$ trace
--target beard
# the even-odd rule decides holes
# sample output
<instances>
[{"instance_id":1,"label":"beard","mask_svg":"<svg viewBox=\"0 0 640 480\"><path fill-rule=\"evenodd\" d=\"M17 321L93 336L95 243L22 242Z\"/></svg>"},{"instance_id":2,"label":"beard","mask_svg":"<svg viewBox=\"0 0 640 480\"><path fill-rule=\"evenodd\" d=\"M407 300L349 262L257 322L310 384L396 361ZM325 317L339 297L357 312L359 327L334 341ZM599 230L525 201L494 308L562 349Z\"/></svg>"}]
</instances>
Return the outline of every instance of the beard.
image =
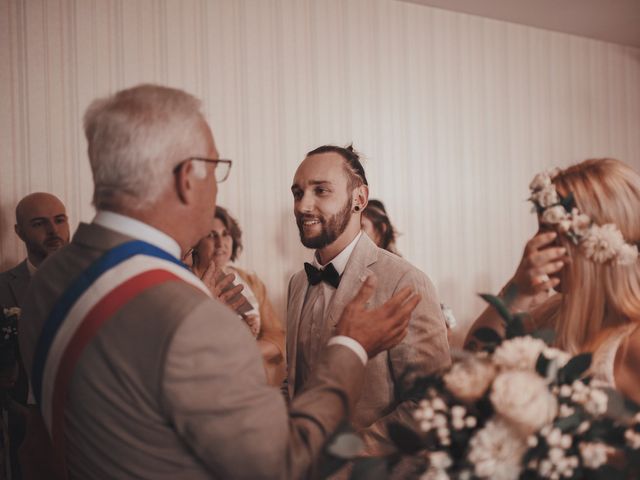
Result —
<instances>
[{"instance_id":1,"label":"beard","mask_svg":"<svg viewBox=\"0 0 640 480\"><path fill-rule=\"evenodd\" d=\"M301 243L307 248L320 249L325 247L331 244L345 231L351 217L351 201L347 200L344 207L336 214L327 219L321 216L316 216L300 214L296 214L296 221L299 231ZM317 235L311 237L305 236L303 223L305 219L311 218L319 220L322 228L321 232Z\"/></svg>"}]
</instances>

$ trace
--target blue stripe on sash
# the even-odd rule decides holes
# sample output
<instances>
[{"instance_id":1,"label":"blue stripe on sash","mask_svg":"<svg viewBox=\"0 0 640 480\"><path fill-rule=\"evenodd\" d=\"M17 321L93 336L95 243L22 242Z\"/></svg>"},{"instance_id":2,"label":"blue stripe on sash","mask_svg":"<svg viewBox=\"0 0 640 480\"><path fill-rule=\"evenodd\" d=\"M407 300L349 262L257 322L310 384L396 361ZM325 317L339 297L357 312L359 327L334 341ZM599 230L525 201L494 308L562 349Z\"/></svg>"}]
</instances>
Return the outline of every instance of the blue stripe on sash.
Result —
<instances>
[{"instance_id":1,"label":"blue stripe on sash","mask_svg":"<svg viewBox=\"0 0 640 480\"><path fill-rule=\"evenodd\" d=\"M49 351L57 332L75 303L92 285L97 279L107 271L133 256L141 254L170 261L187 269L183 263L167 252L151 244L141 241L132 241L120 245L108 251L93 263L77 277L57 301L45 322L36 346L32 375L32 385L37 402L41 405L42 383L45 366Z\"/></svg>"}]
</instances>

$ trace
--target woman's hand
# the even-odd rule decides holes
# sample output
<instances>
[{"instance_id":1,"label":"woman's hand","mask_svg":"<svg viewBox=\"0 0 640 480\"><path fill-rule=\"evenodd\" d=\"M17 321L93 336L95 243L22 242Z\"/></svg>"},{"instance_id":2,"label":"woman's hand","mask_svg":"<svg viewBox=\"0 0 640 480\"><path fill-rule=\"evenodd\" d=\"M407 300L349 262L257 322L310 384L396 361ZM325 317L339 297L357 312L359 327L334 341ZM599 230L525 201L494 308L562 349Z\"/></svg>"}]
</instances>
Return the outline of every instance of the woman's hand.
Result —
<instances>
[{"instance_id":1,"label":"woman's hand","mask_svg":"<svg viewBox=\"0 0 640 480\"><path fill-rule=\"evenodd\" d=\"M535 298L539 294L549 291L559 285L560 278L550 276L560 271L570 260L566 253L566 247L551 245L557 238L557 232L552 231L537 234L526 244L522 259L510 283L517 288L516 299L521 303L526 300Z\"/></svg>"},{"instance_id":2,"label":"woman's hand","mask_svg":"<svg viewBox=\"0 0 640 480\"><path fill-rule=\"evenodd\" d=\"M240 294L245 287L242 285L234 285L235 276L233 273L225 274L222 269L218 268L212 259L207 268L200 277L203 282L207 287L213 296L228 306L233 310L242 313L238 309L246 302L246 298ZM193 272L197 275L196 271Z\"/></svg>"},{"instance_id":3,"label":"woman's hand","mask_svg":"<svg viewBox=\"0 0 640 480\"><path fill-rule=\"evenodd\" d=\"M242 317L249 327L251 332L254 337L257 337L260 331L260 317L257 315L243 315Z\"/></svg>"}]
</instances>

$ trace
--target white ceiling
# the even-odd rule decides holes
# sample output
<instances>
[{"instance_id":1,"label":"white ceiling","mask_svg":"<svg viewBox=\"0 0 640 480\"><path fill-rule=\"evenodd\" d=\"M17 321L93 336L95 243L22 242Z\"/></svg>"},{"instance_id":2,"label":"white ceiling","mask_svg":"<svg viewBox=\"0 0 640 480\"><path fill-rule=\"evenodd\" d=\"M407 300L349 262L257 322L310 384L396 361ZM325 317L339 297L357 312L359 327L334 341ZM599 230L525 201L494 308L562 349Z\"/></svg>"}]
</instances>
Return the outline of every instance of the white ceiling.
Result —
<instances>
[{"instance_id":1,"label":"white ceiling","mask_svg":"<svg viewBox=\"0 0 640 480\"><path fill-rule=\"evenodd\" d=\"M640 0L400 0L511 22L588 37L614 43L640 47Z\"/></svg>"}]
</instances>

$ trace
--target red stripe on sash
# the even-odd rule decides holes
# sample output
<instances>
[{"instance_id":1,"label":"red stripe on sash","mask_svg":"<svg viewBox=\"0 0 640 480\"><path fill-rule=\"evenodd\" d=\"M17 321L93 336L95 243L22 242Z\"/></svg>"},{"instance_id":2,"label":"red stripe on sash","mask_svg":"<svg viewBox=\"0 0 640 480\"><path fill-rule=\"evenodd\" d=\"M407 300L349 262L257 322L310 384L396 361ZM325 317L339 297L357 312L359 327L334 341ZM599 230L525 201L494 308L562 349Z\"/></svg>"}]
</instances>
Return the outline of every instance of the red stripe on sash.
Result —
<instances>
[{"instance_id":1,"label":"red stripe on sash","mask_svg":"<svg viewBox=\"0 0 640 480\"><path fill-rule=\"evenodd\" d=\"M160 269L153 269L137 275L113 289L100 300L87 314L69 342L62 356L55 381L52 403L52 436L54 448L64 462L64 412L66 399L69 392L68 388L76 365L84 349L94 337L102 325L125 304L148 288L173 280L181 280L178 276L168 271Z\"/></svg>"}]
</instances>

